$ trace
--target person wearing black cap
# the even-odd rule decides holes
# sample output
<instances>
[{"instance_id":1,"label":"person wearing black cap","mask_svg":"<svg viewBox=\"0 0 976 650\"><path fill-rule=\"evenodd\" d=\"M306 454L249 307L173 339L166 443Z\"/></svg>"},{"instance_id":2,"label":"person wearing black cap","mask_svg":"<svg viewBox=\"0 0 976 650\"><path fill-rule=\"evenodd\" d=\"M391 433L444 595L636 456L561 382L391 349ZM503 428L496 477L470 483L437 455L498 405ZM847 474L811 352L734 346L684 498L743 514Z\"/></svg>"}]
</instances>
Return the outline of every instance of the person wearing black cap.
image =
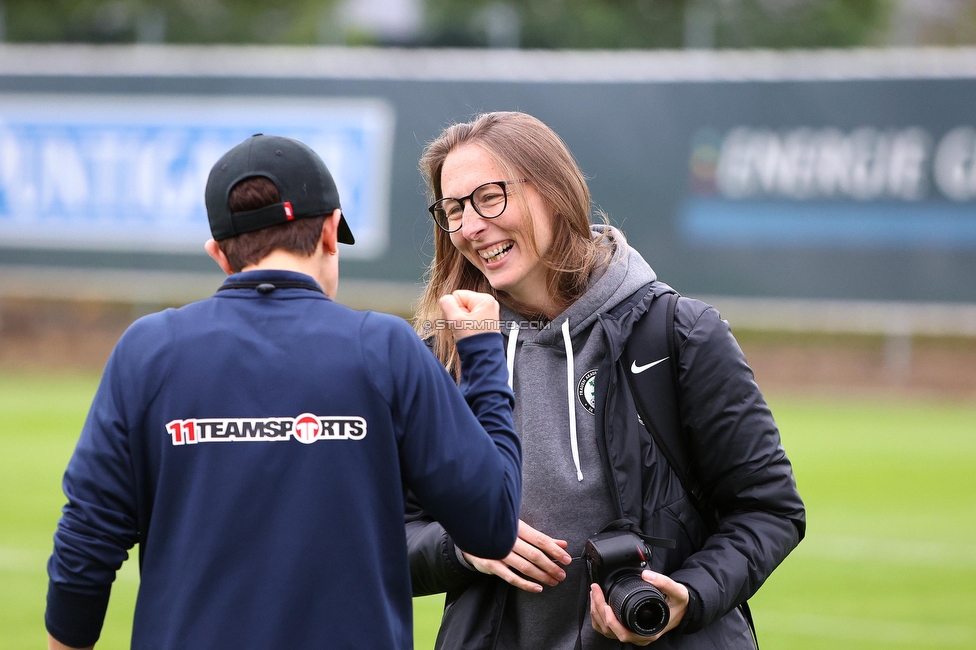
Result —
<instances>
[{"instance_id":1,"label":"person wearing black cap","mask_svg":"<svg viewBox=\"0 0 976 650\"><path fill-rule=\"evenodd\" d=\"M504 558L515 544L521 489L521 451L512 420L512 402L500 333L478 328L497 326L498 304L487 295L461 291L443 297L446 321L476 321L479 326L456 331L464 381L459 388L405 321L391 316L351 310L332 301L338 282L338 243L354 244L330 171L310 148L289 138L257 135L233 148L216 163L207 182L206 200L212 235L205 249L230 276L212 298L137 320L123 335L110 358L62 485L68 499L54 539L46 616L50 648L91 648L99 637L114 575L134 544L138 543L141 579L132 632L132 648L202 649L237 648L412 648L411 589L402 513L405 488L417 496L463 547L480 556Z\"/></svg>"},{"instance_id":2,"label":"person wearing black cap","mask_svg":"<svg viewBox=\"0 0 976 650\"><path fill-rule=\"evenodd\" d=\"M282 268L306 273L318 281L327 296L334 299L338 280L337 243L355 244L354 237L342 213L337 188L327 167L314 151L297 140L258 134L229 151L212 169L206 190L206 203L213 239L205 243L206 250L228 275L248 268ZM330 235L320 241L321 234Z\"/></svg>"}]
</instances>

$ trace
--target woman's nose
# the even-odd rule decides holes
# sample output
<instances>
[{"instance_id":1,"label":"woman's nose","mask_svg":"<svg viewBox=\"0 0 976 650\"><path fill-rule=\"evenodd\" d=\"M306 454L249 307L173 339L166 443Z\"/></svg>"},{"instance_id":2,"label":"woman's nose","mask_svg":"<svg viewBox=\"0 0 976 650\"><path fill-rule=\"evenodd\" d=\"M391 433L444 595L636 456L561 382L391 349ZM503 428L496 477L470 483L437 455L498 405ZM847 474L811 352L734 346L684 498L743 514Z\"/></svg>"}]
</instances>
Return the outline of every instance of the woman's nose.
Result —
<instances>
[{"instance_id":1,"label":"woman's nose","mask_svg":"<svg viewBox=\"0 0 976 650\"><path fill-rule=\"evenodd\" d=\"M475 211L470 200L467 200L464 205L462 215L462 222L461 233L467 240L475 239L482 233L485 228L485 219Z\"/></svg>"}]
</instances>

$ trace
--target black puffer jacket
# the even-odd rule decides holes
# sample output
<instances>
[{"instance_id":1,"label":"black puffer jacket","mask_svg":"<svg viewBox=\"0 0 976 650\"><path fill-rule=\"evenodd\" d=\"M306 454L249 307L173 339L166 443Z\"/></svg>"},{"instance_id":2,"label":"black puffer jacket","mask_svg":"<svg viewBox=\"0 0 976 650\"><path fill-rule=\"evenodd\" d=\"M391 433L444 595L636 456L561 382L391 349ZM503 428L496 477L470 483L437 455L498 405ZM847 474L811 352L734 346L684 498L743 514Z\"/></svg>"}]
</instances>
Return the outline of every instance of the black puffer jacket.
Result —
<instances>
[{"instance_id":1,"label":"black puffer jacket","mask_svg":"<svg viewBox=\"0 0 976 650\"><path fill-rule=\"evenodd\" d=\"M737 606L752 596L805 534L805 513L777 427L730 328L714 308L695 300L680 297L674 313L682 426L691 443L707 502L714 507L717 526L711 535L672 472L660 470L667 462L639 420L620 357L635 322L647 309L653 290L632 309L616 318L601 314L609 354L597 373L596 402L597 435L610 489L619 506L616 516L637 522L646 535L677 540L677 549L656 549L650 567L688 586L693 592L692 604L680 627L653 644L654 648L709 649L754 648L751 632ZM509 585L500 579L468 570L458 561L454 545L440 526L418 508L408 507L406 528L414 596L447 592L446 607L436 647L448 650L486 650L494 648ZM576 612L566 612L566 623L576 625Z\"/></svg>"}]
</instances>

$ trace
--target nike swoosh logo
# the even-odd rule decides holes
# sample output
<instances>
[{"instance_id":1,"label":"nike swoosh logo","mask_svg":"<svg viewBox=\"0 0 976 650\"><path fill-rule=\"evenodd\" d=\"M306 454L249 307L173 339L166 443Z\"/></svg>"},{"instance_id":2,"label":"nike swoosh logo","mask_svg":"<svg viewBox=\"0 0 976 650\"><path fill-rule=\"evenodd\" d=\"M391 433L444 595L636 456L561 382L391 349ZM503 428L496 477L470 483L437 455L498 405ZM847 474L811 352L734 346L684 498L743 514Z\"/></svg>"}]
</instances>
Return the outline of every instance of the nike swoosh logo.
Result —
<instances>
[{"instance_id":1,"label":"nike swoosh logo","mask_svg":"<svg viewBox=\"0 0 976 650\"><path fill-rule=\"evenodd\" d=\"M635 360L632 364L631 370L633 374L638 374L669 359L669 356L642 366L638 366Z\"/></svg>"}]
</instances>

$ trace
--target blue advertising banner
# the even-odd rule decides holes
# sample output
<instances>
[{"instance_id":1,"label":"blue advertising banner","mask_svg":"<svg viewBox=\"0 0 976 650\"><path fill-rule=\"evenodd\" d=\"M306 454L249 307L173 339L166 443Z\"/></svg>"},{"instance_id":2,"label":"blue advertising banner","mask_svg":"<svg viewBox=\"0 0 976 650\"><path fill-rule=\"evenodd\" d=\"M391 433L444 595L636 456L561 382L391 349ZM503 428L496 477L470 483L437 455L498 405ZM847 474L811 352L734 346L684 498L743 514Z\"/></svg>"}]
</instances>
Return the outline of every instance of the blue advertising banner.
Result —
<instances>
[{"instance_id":1,"label":"blue advertising banner","mask_svg":"<svg viewBox=\"0 0 976 650\"><path fill-rule=\"evenodd\" d=\"M167 252L199 252L209 233L203 197L207 177L214 162L231 147L258 132L294 137L308 144L320 154L333 173L340 193L344 213L358 242L345 253L349 258L372 259L384 253L389 239L388 216L390 163L394 122L393 108L378 100L238 97L219 100L197 96L127 96L8 94L0 96L0 239L5 245L68 249L106 249Z\"/></svg>"}]
</instances>

